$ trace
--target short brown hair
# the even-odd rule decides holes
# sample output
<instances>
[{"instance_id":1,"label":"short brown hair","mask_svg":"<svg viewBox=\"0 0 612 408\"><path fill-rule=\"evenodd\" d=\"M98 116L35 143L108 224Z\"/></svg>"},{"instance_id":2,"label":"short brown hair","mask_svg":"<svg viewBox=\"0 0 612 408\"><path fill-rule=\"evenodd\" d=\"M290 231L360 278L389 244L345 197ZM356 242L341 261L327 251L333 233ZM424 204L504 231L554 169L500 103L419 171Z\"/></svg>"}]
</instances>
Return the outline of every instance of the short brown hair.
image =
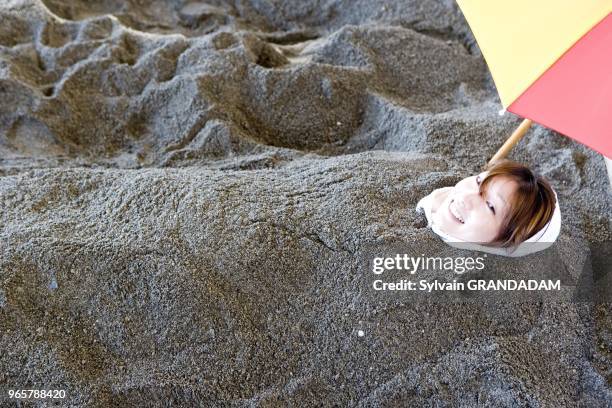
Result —
<instances>
[{"instance_id":1,"label":"short brown hair","mask_svg":"<svg viewBox=\"0 0 612 408\"><path fill-rule=\"evenodd\" d=\"M484 194L491 181L497 177L505 177L517 182L517 189L510 202L510 210L502 225L500 233L490 245L505 247L515 246L530 238L544 227L551 219L555 209L556 201L555 195L548 181L522 164L508 160L501 160L489 165L486 169L488 173L480 185L480 193Z\"/></svg>"}]
</instances>

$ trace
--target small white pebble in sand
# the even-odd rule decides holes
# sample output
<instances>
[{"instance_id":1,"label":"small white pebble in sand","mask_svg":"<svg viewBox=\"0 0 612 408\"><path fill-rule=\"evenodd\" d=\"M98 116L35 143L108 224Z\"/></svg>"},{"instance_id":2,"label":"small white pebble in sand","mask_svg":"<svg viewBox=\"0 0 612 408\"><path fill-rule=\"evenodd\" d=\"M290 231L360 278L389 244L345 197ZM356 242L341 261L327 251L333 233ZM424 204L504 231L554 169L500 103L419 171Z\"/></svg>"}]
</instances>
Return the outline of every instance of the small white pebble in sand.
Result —
<instances>
[{"instance_id":1,"label":"small white pebble in sand","mask_svg":"<svg viewBox=\"0 0 612 408\"><path fill-rule=\"evenodd\" d=\"M339 121L335 124L338 126L341 126L342 124L343 123Z\"/></svg>"},{"instance_id":2,"label":"small white pebble in sand","mask_svg":"<svg viewBox=\"0 0 612 408\"><path fill-rule=\"evenodd\" d=\"M366 333L362 330L358 330L358 335L359 337L363 337L365 334Z\"/></svg>"}]
</instances>

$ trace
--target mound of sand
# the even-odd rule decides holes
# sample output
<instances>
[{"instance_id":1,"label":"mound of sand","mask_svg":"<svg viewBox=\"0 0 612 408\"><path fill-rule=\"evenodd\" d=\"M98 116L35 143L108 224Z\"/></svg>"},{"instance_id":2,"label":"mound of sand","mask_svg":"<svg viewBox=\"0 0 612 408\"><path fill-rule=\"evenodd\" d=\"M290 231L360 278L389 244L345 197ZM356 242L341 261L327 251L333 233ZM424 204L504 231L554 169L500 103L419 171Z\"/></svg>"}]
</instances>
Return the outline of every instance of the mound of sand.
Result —
<instances>
[{"instance_id":1,"label":"mound of sand","mask_svg":"<svg viewBox=\"0 0 612 408\"><path fill-rule=\"evenodd\" d=\"M391 242L460 253L443 245L412 209L421 196L478 170L519 122L510 115L498 117L499 102L485 63L461 15L453 1L225 1L7 0L0 7L0 383L6 388L65 388L72 406L191 405L292 405L429 406L603 406L610 401L610 317L607 304L537 303L492 308L477 304L414 304L400 297L376 298L369 290L362 265L370 245ZM514 151L512 158L530 164L550 179L559 194L565 222L556 250L561 259L584 259L591 247L611 242L612 199L602 158L586 148L538 126ZM535 260L525 259L523 267L533 267Z\"/></svg>"}]
</instances>

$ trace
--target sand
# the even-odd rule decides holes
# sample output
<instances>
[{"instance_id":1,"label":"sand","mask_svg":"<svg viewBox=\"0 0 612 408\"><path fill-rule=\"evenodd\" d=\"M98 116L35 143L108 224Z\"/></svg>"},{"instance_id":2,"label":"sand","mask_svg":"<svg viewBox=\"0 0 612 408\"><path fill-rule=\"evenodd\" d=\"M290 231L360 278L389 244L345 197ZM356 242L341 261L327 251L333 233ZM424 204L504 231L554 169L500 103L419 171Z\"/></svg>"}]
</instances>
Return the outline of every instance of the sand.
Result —
<instances>
[{"instance_id":1,"label":"sand","mask_svg":"<svg viewBox=\"0 0 612 408\"><path fill-rule=\"evenodd\" d=\"M217 1L201 2L129 1L7 0L0 9L0 388L47 388L67 390L66 406L336 406L607 406L612 399L610 382L611 320L608 303L539 302L490 308L483 304L413 303L404 298L372 296L363 266L373 245L393 244L461 253L442 244L413 209L423 195L478 171L521 120L511 115L498 116L500 105L489 71L454 1ZM536 125L510 157L528 164L550 179L560 198L565 223L554 253L565 262L586 258L593 248L610 247L612 196L603 157L553 132ZM525 259L521 267L537 267L536 260ZM0 405L12 404L3 390Z\"/></svg>"}]
</instances>

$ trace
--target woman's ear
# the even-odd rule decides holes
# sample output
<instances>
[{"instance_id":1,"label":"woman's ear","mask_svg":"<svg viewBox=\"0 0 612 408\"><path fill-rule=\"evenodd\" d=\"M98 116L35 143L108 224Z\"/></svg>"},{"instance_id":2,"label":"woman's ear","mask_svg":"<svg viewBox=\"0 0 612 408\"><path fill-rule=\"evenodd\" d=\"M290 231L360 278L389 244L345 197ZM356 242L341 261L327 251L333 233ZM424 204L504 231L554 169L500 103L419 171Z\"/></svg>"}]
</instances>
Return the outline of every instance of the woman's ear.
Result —
<instances>
[{"instance_id":1,"label":"woman's ear","mask_svg":"<svg viewBox=\"0 0 612 408\"><path fill-rule=\"evenodd\" d=\"M439 198L443 195L448 193L454 187L444 187L435 190L432 192L434 200Z\"/></svg>"},{"instance_id":2,"label":"woman's ear","mask_svg":"<svg viewBox=\"0 0 612 408\"><path fill-rule=\"evenodd\" d=\"M448 194L453 187L444 187L434 190L431 194L432 201L433 205L432 208L435 212L436 211L438 206L446 199L446 194Z\"/></svg>"}]
</instances>

